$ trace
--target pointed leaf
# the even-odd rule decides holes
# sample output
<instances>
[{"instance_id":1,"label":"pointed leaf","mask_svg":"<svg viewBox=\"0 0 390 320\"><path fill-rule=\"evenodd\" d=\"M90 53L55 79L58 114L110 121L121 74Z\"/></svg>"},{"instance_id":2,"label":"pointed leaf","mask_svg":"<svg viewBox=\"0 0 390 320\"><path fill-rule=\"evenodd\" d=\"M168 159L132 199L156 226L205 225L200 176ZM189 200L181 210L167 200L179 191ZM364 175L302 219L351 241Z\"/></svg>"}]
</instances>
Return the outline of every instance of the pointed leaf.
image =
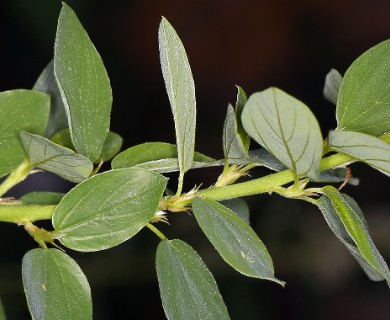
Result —
<instances>
[{"instance_id":1,"label":"pointed leaf","mask_svg":"<svg viewBox=\"0 0 390 320\"><path fill-rule=\"evenodd\" d=\"M332 186L325 186L322 190L325 195L329 198L331 204L325 200L318 200L318 204L332 230L343 242L359 262L370 277L374 280L380 280L385 279L390 286L390 272L386 263L374 244L369 234L368 229L363 216L358 206L354 200L342 194ZM330 205L335 210L330 209Z\"/></svg>"},{"instance_id":2,"label":"pointed leaf","mask_svg":"<svg viewBox=\"0 0 390 320\"><path fill-rule=\"evenodd\" d=\"M76 183L80 182L89 177L93 169L93 165L91 161L83 155L74 153L74 151L58 145L41 136L32 134L22 131L20 134L21 140L25 150L29 158L31 165L53 173L65 179Z\"/></svg>"},{"instance_id":3,"label":"pointed leaf","mask_svg":"<svg viewBox=\"0 0 390 320\"><path fill-rule=\"evenodd\" d=\"M27 157L19 137L20 131L24 130L38 134L43 134L48 120L50 109L50 97L46 94L37 91L21 90L4 91L0 93L0 152L0 178L8 174L20 164Z\"/></svg>"},{"instance_id":4,"label":"pointed leaf","mask_svg":"<svg viewBox=\"0 0 390 320\"><path fill-rule=\"evenodd\" d=\"M157 210L162 194L166 186L167 179L155 172L138 169L126 168L104 172L82 182L66 194L53 213L53 224L56 235L62 243L69 248L80 251L96 251L106 249L117 245L127 240L133 236L149 223Z\"/></svg>"},{"instance_id":5,"label":"pointed leaf","mask_svg":"<svg viewBox=\"0 0 390 320\"><path fill-rule=\"evenodd\" d=\"M66 116L65 109L57 83L54 74L54 60L52 60L44 69L34 85L33 90L40 91L46 93L50 95L50 103L51 105L49 119L45 132L44 137L50 138L59 131L68 127L67 117Z\"/></svg>"},{"instance_id":6,"label":"pointed leaf","mask_svg":"<svg viewBox=\"0 0 390 320\"><path fill-rule=\"evenodd\" d=\"M274 272L272 260L265 246L250 226L229 209L215 201L208 199L195 198L193 202L193 209L194 215L199 225L204 233L224 260L235 269L241 273L247 276L274 281L282 285L285 283L274 277Z\"/></svg>"},{"instance_id":7,"label":"pointed leaf","mask_svg":"<svg viewBox=\"0 0 390 320\"><path fill-rule=\"evenodd\" d=\"M385 174L390 176L390 145L378 138L363 133L348 131L341 131L337 130L329 133L329 143L334 151L335 150L350 155L358 160L366 163Z\"/></svg>"},{"instance_id":8,"label":"pointed leaf","mask_svg":"<svg viewBox=\"0 0 390 320\"><path fill-rule=\"evenodd\" d=\"M161 297L165 313L169 320L192 320L207 319L209 320L230 319L228 312L219 291L216 283L212 275L198 254L187 244L180 240L164 240L158 245L156 256L156 267Z\"/></svg>"},{"instance_id":9,"label":"pointed leaf","mask_svg":"<svg viewBox=\"0 0 390 320\"><path fill-rule=\"evenodd\" d=\"M112 99L112 94L108 76L101 58L75 14L70 7L63 3L58 23L55 45L54 62L54 70L58 85L65 107L73 144L78 153L85 155L92 161L98 160L109 128L109 124Z\"/></svg>"},{"instance_id":10,"label":"pointed leaf","mask_svg":"<svg viewBox=\"0 0 390 320\"><path fill-rule=\"evenodd\" d=\"M59 203L63 197L64 195L63 193L53 192L31 192L24 195L20 198L21 201L26 204L41 205L55 205Z\"/></svg>"},{"instance_id":11,"label":"pointed leaf","mask_svg":"<svg viewBox=\"0 0 390 320\"><path fill-rule=\"evenodd\" d=\"M250 136L271 153L281 162L299 175L307 175L311 178L315 178L319 176L319 165L322 155L322 135L317 120L305 104L277 88L270 88L264 91L254 94L249 98L242 114L242 118L243 126Z\"/></svg>"},{"instance_id":12,"label":"pointed leaf","mask_svg":"<svg viewBox=\"0 0 390 320\"><path fill-rule=\"evenodd\" d=\"M148 142L150 143L145 143L131 147L117 155L111 162L112 168L135 167L151 170L162 173L179 171L178 155L176 146L171 144L160 142ZM194 156L194 161L192 164L192 168L208 167L218 165L223 165L223 163L195 151Z\"/></svg>"},{"instance_id":13,"label":"pointed leaf","mask_svg":"<svg viewBox=\"0 0 390 320\"><path fill-rule=\"evenodd\" d=\"M176 32L167 20L163 16L159 30L159 43L161 67L175 123L177 148L180 171L183 174L192 167L192 163L194 154L196 118L196 109L195 90L193 78L186 52L182 43Z\"/></svg>"},{"instance_id":14,"label":"pointed leaf","mask_svg":"<svg viewBox=\"0 0 390 320\"><path fill-rule=\"evenodd\" d=\"M92 304L90 288L87 279L82 271L75 261L66 254L56 249L44 249L39 248L29 251L23 258L22 272L23 274L23 282L29 308L33 319L47 320L76 319L92 319Z\"/></svg>"},{"instance_id":15,"label":"pointed leaf","mask_svg":"<svg viewBox=\"0 0 390 320\"><path fill-rule=\"evenodd\" d=\"M223 133L223 147L224 155L226 159L231 160L245 159L249 158L248 153L242 139L240 134L238 132L238 126L236 118L236 114L231 104L228 107L227 113L224 124Z\"/></svg>"},{"instance_id":16,"label":"pointed leaf","mask_svg":"<svg viewBox=\"0 0 390 320\"><path fill-rule=\"evenodd\" d=\"M336 113L338 125L338 129L343 130L357 131L375 136L380 136L390 130L390 40L387 40L369 49L354 61L345 74L340 87Z\"/></svg>"},{"instance_id":17,"label":"pointed leaf","mask_svg":"<svg viewBox=\"0 0 390 320\"><path fill-rule=\"evenodd\" d=\"M335 105L337 104L338 93L342 79L342 77L340 73L336 70L335 69L331 69L329 73L326 75L324 88L323 91L324 96L327 100Z\"/></svg>"},{"instance_id":18,"label":"pointed leaf","mask_svg":"<svg viewBox=\"0 0 390 320\"><path fill-rule=\"evenodd\" d=\"M247 101L247 97L245 91L239 86L237 86L237 90L238 90L237 94L235 110L235 116L237 124L237 132L239 135L241 139L246 152L250 151L249 150L250 141L250 137L246 132L242 124L241 118L244 107Z\"/></svg>"}]
</instances>

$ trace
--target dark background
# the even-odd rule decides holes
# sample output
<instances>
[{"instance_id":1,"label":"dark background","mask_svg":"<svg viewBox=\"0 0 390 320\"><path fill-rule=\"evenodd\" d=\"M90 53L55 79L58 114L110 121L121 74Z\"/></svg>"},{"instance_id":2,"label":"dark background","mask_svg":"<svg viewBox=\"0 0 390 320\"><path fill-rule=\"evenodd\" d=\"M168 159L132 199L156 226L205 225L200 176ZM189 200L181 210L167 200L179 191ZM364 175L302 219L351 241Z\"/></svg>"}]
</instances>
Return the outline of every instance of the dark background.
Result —
<instances>
[{"instance_id":1,"label":"dark background","mask_svg":"<svg viewBox=\"0 0 390 320\"><path fill-rule=\"evenodd\" d=\"M124 137L124 148L147 141L164 141L174 143L173 121L160 70L157 35L160 16L165 16L177 30L187 50L195 81L198 107L197 150L217 158L222 158L221 135L227 104L235 101L236 85L242 86L248 94L273 86L279 87L308 104L318 118L324 134L335 126L334 107L323 99L322 90L325 74L333 67L344 73L353 60L368 48L390 37L390 2L386 0L271 1L253 0L199 0L99 1L76 0L67 2L76 12L102 57L110 77L114 96L111 129ZM231 315L232 319L388 319L390 309L388 287L384 284L369 281L350 255L332 234L318 210L305 203L264 195L249 198L252 225L267 246L274 261L277 277L288 282L284 289L273 283L243 277L225 265L201 234L193 218L187 214L170 216L171 227L162 227L168 237L184 239L197 250L214 274ZM80 265L89 279L93 294L95 319L164 319L154 267L154 252L159 240L146 229L126 243L105 252L83 254L67 251ZM1 0L0 8L0 90L31 88L41 71L52 57L57 18L61 6L58 0ZM0 294L10 319L29 319L22 286L20 267L23 253L37 246L24 230L12 224L0 224ZM389 182L386 177L363 165L354 165L351 172L361 180L359 188L347 186L344 191L356 198L366 215L374 241L386 260L390 261L390 231ZM72 186L50 175L37 174L9 194L17 196L30 190L64 191ZM211 185L219 173L219 169L205 169L190 173L185 187L187 191L196 183L204 182L204 186ZM254 177L267 172L259 170L253 172Z\"/></svg>"}]
</instances>

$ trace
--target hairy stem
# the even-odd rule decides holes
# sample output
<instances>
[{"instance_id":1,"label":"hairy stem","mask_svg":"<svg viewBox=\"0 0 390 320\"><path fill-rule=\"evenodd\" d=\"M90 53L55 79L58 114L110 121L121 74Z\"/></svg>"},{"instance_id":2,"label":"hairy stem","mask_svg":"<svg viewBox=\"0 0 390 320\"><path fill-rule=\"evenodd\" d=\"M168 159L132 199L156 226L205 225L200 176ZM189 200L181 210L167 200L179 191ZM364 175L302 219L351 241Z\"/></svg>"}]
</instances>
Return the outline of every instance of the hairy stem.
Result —
<instances>
[{"instance_id":1,"label":"hairy stem","mask_svg":"<svg viewBox=\"0 0 390 320\"><path fill-rule=\"evenodd\" d=\"M29 175L31 168L32 170L31 165L29 161L28 160L24 160L0 185L0 197L2 196L13 187L17 184L23 181Z\"/></svg>"}]
</instances>

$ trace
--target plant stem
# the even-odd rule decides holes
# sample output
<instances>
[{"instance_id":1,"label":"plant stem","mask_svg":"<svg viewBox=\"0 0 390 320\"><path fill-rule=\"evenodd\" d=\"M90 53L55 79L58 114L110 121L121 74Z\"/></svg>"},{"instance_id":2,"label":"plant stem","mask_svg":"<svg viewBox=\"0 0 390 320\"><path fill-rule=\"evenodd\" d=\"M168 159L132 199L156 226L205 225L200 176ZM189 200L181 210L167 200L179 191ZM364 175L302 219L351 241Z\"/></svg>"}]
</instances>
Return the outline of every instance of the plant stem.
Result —
<instances>
[{"instance_id":1,"label":"plant stem","mask_svg":"<svg viewBox=\"0 0 390 320\"><path fill-rule=\"evenodd\" d=\"M23 181L29 175L31 168L32 170L31 165L29 161L28 160L24 160L0 185L0 197L2 196L15 185Z\"/></svg>"},{"instance_id":2,"label":"plant stem","mask_svg":"<svg viewBox=\"0 0 390 320\"><path fill-rule=\"evenodd\" d=\"M51 220L53 212L56 206L54 205L21 205L17 204L11 205L7 204L5 205L0 205L0 221L5 222L15 223L20 225L27 220L33 222L39 220Z\"/></svg>"},{"instance_id":3,"label":"plant stem","mask_svg":"<svg viewBox=\"0 0 390 320\"><path fill-rule=\"evenodd\" d=\"M149 223L146 226L153 232L162 240L166 240L167 239L163 233L159 231L156 227Z\"/></svg>"},{"instance_id":4,"label":"plant stem","mask_svg":"<svg viewBox=\"0 0 390 320\"><path fill-rule=\"evenodd\" d=\"M223 187L212 187L208 189L200 190L197 194L197 196L206 197L218 201L264 193L267 192L272 193L274 188L284 185L293 181L295 177L293 172L290 170L285 170L264 177L237 184L230 185ZM320 164L320 172L339 167L344 166L354 161L350 156L343 154L336 154L323 159Z\"/></svg>"}]
</instances>

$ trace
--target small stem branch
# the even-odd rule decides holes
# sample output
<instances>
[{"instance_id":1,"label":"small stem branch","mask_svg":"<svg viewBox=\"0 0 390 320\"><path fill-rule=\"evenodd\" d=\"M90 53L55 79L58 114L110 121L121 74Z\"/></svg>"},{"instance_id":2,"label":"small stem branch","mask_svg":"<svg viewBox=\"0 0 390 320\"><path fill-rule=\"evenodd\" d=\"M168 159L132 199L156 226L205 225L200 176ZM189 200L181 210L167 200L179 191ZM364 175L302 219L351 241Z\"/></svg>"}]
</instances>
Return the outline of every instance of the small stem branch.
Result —
<instances>
[{"instance_id":1,"label":"small stem branch","mask_svg":"<svg viewBox=\"0 0 390 320\"><path fill-rule=\"evenodd\" d=\"M18 205L20 204L13 205L6 205L0 205L0 221L14 223L19 224L23 224L24 221L28 221L33 222L40 220L51 220L53 212L56 206L54 205Z\"/></svg>"},{"instance_id":2,"label":"small stem branch","mask_svg":"<svg viewBox=\"0 0 390 320\"><path fill-rule=\"evenodd\" d=\"M146 226L153 232L162 240L166 240L167 239L163 233L159 231L156 227L149 223Z\"/></svg>"},{"instance_id":3,"label":"small stem branch","mask_svg":"<svg viewBox=\"0 0 390 320\"><path fill-rule=\"evenodd\" d=\"M19 183L23 181L29 175L30 171L32 168L30 163L28 160L24 160L0 185L0 197L2 196L14 186Z\"/></svg>"},{"instance_id":4,"label":"small stem branch","mask_svg":"<svg viewBox=\"0 0 390 320\"><path fill-rule=\"evenodd\" d=\"M195 195L200 196L207 197L214 200L219 201L246 196L265 193L266 192L272 192L274 188L284 185L291 182L295 179L294 173L290 170L285 170L264 177L237 184L220 187L212 187L208 189L201 190ZM323 159L320 164L320 172L339 167L349 164L355 160L349 156L344 154L336 154Z\"/></svg>"}]
</instances>

